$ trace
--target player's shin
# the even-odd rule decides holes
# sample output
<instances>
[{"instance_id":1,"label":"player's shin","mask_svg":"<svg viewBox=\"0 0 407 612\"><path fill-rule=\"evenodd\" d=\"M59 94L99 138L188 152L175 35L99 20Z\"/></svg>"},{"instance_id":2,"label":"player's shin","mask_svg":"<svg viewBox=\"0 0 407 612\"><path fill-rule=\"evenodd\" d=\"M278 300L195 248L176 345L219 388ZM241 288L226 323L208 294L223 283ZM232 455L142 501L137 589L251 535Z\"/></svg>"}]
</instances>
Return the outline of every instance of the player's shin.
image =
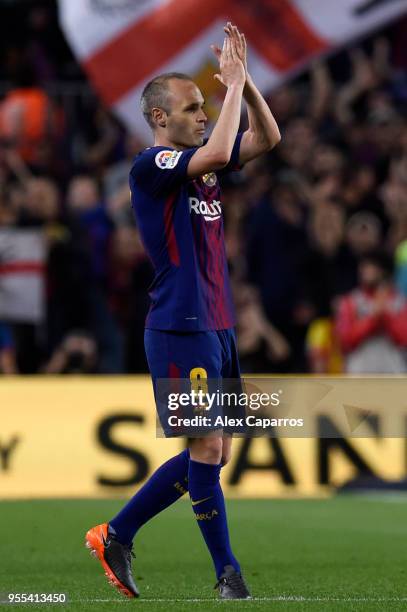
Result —
<instances>
[{"instance_id":1,"label":"player's shin","mask_svg":"<svg viewBox=\"0 0 407 612\"><path fill-rule=\"evenodd\" d=\"M109 526L114 529L117 540L123 544L130 544L139 528L160 512L172 504L188 491L188 479L189 449L185 450L169 460L161 466L156 471L119 513L109 522Z\"/></svg>"},{"instance_id":2,"label":"player's shin","mask_svg":"<svg viewBox=\"0 0 407 612\"><path fill-rule=\"evenodd\" d=\"M194 513L203 536L214 563L216 572L218 578L222 575L226 566L232 566L240 573L240 567L231 550L224 498L220 483L220 476L221 464L214 465L190 460L188 482L191 501Z\"/></svg>"}]
</instances>

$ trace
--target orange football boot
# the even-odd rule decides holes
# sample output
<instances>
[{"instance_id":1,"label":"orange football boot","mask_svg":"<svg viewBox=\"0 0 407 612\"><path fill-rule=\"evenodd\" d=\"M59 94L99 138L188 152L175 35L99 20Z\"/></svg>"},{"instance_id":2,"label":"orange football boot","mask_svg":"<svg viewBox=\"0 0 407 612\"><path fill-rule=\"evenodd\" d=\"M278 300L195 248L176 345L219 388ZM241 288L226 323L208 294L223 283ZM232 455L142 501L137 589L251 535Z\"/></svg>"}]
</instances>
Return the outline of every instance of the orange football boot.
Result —
<instances>
[{"instance_id":1,"label":"orange football boot","mask_svg":"<svg viewBox=\"0 0 407 612\"><path fill-rule=\"evenodd\" d=\"M86 533L85 540L85 544L95 558L98 558L102 565L109 582L124 595L129 598L139 597L139 592L134 580L131 567L131 557L134 556L131 545L123 545L116 539L113 530L109 530L109 523L103 523L92 528Z\"/></svg>"}]
</instances>

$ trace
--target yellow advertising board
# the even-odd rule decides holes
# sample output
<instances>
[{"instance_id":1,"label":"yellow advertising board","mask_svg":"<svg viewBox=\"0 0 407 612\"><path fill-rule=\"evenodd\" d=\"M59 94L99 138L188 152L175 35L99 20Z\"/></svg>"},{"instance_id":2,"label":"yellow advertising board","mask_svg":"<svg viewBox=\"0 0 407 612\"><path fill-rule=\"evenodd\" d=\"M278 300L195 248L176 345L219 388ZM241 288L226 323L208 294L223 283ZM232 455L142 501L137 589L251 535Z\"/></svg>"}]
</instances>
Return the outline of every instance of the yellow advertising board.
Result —
<instances>
[{"instance_id":1,"label":"yellow advertising board","mask_svg":"<svg viewBox=\"0 0 407 612\"><path fill-rule=\"evenodd\" d=\"M127 377L5 377L0 380L0 498L59 497L129 497L163 461L182 450L184 443L181 439L156 438L156 415L150 378L146 376ZM260 497L279 496L319 496L329 494L333 487L342 484L363 469L383 478L397 479L405 476L406 447L404 438L329 439L303 438L255 438L234 440L232 461L222 470L223 487L228 496Z\"/></svg>"}]
</instances>

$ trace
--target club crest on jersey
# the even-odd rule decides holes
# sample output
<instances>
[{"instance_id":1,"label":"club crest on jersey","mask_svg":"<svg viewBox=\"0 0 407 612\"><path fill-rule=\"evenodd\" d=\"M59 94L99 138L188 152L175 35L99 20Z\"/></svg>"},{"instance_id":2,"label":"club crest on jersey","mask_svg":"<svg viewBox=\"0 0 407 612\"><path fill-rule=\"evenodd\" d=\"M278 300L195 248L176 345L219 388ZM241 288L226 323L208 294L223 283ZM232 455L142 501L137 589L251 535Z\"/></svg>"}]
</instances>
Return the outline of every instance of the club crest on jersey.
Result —
<instances>
[{"instance_id":1,"label":"club crest on jersey","mask_svg":"<svg viewBox=\"0 0 407 612\"><path fill-rule=\"evenodd\" d=\"M202 176L202 178L204 182L207 186L212 187L216 184L217 180L216 174L213 171Z\"/></svg>"},{"instance_id":2,"label":"club crest on jersey","mask_svg":"<svg viewBox=\"0 0 407 612\"><path fill-rule=\"evenodd\" d=\"M213 200L209 203L205 201L201 201L195 197L189 197L189 203L190 213L194 212L195 214L199 215L203 215L205 221L214 221L218 220L221 216L222 212L221 206L221 202L217 200Z\"/></svg>"},{"instance_id":3,"label":"club crest on jersey","mask_svg":"<svg viewBox=\"0 0 407 612\"><path fill-rule=\"evenodd\" d=\"M155 162L157 166L161 169L173 169L177 164L182 153L182 152L178 151L168 150L162 150L156 154L155 158Z\"/></svg>"}]
</instances>

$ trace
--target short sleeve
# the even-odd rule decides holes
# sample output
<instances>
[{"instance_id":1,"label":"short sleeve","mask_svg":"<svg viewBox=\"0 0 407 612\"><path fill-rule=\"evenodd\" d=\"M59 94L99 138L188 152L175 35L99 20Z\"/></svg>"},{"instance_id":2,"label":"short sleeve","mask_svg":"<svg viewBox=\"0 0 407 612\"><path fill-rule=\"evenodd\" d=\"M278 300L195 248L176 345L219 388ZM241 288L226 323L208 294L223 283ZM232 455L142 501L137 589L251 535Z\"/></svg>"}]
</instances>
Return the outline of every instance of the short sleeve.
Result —
<instances>
[{"instance_id":1,"label":"short sleeve","mask_svg":"<svg viewBox=\"0 0 407 612\"><path fill-rule=\"evenodd\" d=\"M156 196L169 193L179 186L182 182L187 181L187 170L189 161L198 148L195 148L179 151L162 147L155 147L146 150L137 157L130 172L130 186L132 190L136 188L141 190L151 195Z\"/></svg>"},{"instance_id":2,"label":"short sleeve","mask_svg":"<svg viewBox=\"0 0 407 612\"><path fill-rule=\"evenodd\" d=\"M223 169L216 171L219 176L225 175L231 172L236 171L241 169L243 167L239 163L240 147L243 134L242 132L239 132L236 137L232 151L230 159L227 165Z\"/></svg>"}]
</instances>

